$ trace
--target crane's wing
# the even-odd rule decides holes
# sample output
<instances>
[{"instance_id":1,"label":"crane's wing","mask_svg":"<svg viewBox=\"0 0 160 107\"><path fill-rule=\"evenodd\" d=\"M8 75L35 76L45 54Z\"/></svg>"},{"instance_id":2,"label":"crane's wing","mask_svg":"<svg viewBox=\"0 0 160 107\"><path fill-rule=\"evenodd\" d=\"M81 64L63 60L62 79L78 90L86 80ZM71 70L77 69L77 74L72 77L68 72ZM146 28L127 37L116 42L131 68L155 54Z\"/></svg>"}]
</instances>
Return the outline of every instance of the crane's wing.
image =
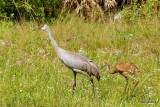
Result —
<instances>
[{"instance_id":1,"label":"crane's wing","mask_svg":"<svg viewBox=\"0 0 160 107\"><path fill-rule=\"evenodd\" d=\"M87 71L87 70L92 68L93 70L93 68L99 71L99 70L96 64L91 60L86 57L81 55L77 53L70 52L65 50L61 50L61 54L59 58L60 58L60 61L61 59L63 63L68 67L72 69L78 69L83 71Z\"/></svg>"},{"instance_id":2,"label":"crane's wing","mask_svg":"<svg viewBox=\"0 0 160 107\"><path fill-rule=\"evenodd\" d=\"M116 68L118 68L118 70L125 71L129 71L131 66L131 63L129 62L121 62L117 64L116 63Z\"/></svg>"},{"instance_id":3,"label":"crane's wing","mask_svg":"<svg viewBox=\"0 0 160 107\"><path fill-rule=\"evenodd\" d=\"M120 62L122 63L118 63L116 66L119 70L128 72L129 71L131 73L139 73L140 71L137 66L130 62Z\"/></svg>"}]
</instances>

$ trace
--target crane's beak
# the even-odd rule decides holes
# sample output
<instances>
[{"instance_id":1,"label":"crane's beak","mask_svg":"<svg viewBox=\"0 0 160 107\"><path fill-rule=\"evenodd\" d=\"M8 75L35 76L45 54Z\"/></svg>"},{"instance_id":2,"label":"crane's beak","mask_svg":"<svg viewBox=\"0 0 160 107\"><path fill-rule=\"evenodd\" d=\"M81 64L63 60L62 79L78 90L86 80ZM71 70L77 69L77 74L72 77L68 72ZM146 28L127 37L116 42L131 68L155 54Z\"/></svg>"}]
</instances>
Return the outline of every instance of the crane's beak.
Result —
<instances>
[{"instance_id":1,"label":"crane's beak","mask_svg":"<svg viewBox=\"0 0 160 107\"><path fill-rule=\"evenodd\" d=\"M31 31L40 30L42 30L40 28L36 28Z\"/></svg>"},{"instance_id":2,"label":"crane's beak","mask_svg":"<svg viewBox=\"0 0 160 107\"><path fill-rule=\"evenodd\" d=\"M101 69L106 65L103 65L99 68Z\"/></svg>"}]
</instances>

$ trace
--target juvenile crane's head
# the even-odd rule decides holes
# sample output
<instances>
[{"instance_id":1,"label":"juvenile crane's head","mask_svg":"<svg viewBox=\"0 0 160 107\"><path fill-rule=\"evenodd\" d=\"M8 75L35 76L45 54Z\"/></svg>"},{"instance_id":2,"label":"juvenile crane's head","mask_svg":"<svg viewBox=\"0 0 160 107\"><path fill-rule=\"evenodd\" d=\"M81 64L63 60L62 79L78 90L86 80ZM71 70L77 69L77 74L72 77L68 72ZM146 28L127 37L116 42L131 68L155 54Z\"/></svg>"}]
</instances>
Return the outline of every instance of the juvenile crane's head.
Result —
<instances>
[{"instance_id":1,"label":"juvenile crane's head","mask_svg":"<svg viewBox=\"0 0 160 107\"><path fill-rule=\"evenodd\" d=\"M46 24L43 24L39 25L39 27L32 30L34 31L37 30L46 30L46 32L49 28Z\"/></svg>"},{"instance_id":2,"label":"juvenile crane's head","mask_svg":"<svg viewBox=\"0 0 160 107\"><path fill-rule=\"evenodd\" d=\"M101 65L100 69L101 69L106 66L108 70L109 68L110 70L110 66L107 60L104 60Z\"/></svg>"}]
</instances>

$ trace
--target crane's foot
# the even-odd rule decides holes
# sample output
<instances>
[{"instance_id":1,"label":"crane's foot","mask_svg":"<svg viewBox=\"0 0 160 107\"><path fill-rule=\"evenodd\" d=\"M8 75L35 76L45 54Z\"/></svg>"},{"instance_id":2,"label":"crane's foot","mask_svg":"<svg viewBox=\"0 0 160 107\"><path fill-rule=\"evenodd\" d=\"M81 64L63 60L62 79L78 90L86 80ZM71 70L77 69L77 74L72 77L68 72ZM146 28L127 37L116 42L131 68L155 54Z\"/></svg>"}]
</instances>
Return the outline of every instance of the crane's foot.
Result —
<instances>
[{"instance_id":1,"label":"crane's foot","mask_svg":"<svg viewBox=\"0 0 160 107\"><path fill-rule=\"evenodd\" d=\"M75 91L73 90L72 90L72 94L73 96Z\"/></svg>"},{"instance_id":2,"label":"crane's foot","mask_svg":"<svg viewBox=\"0 0 160 107\"><path fill-rule=\"evenodd\" d=\"M129 91L129 90L130 89L126 88L125 87L124 94L128 95Z\"/></svg>"},{"instance_id":3,"label":"crane's foot","mask_svg":"<svg viewBox=\"0 0 160 107\"><path fill-rule=\"evenodd\" d=\"M76 86L76 81L74 81L73 85L72 94L74 94Z\"/></svg>"},{"instance_id":4,"label":"crane's foot","mask_svg":"<svg viewBox=\"0 0 160 107\"><path fill-rule=\"evenodd\" d=\"M95 93L94 92L94 97L96 97Z\"/></svg>"},{"instance_id":5,"label":"crane's foot","mask_svg":"<svg viewBox=\"0 0 160 107\"><path fill-rule=\"evenodd\" d=\"M95 92L94 82L92 78L90 78L91 83L92 81L92 86L94 97L96 97Z\"/></svg>"},{"instance_id":6,"label":"crane's foot","mask_svg":"<svg viewBox=\"0 0 160 107\"><path fill-rule=\"evenodd\" d=\"M136 82L134 88L132 90L130 95L132 96L135 89L139 82L139 80L136 80Z\"/></svg>"},{"instance_id":7,"label":"crane's foot","mask_svg":"<svg viewBox=\"0 0 160 107\"><path fill-rule=\"evenodd\" d=\"M126 94L128 95L129 88L128 90L128 87L125 91Z\"/></svg>"},{"instance_id":8,"label":"crane's foot","mask_svg":"<svg viewBox=\"0 0 160 107\"><path fill-rule=\"evenodd\" d=\"M74 95L75 91L75 86L73 84L72 95Z\"/></svg>"}]
</instances>

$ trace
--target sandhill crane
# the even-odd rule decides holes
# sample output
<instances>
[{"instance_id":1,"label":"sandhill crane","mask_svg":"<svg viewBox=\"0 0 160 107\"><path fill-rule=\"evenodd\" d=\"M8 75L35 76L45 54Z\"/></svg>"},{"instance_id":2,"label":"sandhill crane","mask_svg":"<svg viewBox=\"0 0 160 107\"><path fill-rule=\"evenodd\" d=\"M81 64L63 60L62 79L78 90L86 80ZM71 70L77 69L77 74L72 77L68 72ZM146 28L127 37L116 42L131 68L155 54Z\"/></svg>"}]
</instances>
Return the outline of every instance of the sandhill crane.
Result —
<instances>
[{"instance_id":1,"label":"sandhill crane","mask_svg":"<svg viewBox=\"0 0 160 107\"><path fill-rule=\"evenodd\" d=\"M101 69L105 66L107 66L107 72L110 72L108 73L113 74L118 73L124 76L126 81L125 90L125 91L128 95L128 87L127 89L128 85L128 79L131 78L136 81L136 82L131 92L131 96L136 86L137 86L139 82L140 81L133 77L134 74L143 73L143 71L137 68L137 65L136 67L133 63L129 62L123 62L117 63L114 67L110 68L110 66L108 62L109 61L104 60L102 63Z\"/></svg>"},{"instance_id":2,"label":"sandhill crane","mask_svg":"<svg viewBox=\"0 0 160 107\"><path fill-rule=\"evenodd\" d=\"M122 17L121 13L116 13L114 16L113 22L114 21L115 22L117 20L121 20L122 18Z\"/></svg>"},{"instance_id":3,"label":"sandhill crane","mask_svg":"<svg viewBox=\"0 0 160 107\"><path fill-rule=\"evenodd\" d=\"M100 71L97 65L91 60L84 56L80 55L81 54L71 52L63 49L58 46L56 42L52 36L52 34L50 29L46 24L44 25L39 28L33 29L36 30L43 30L47 31L48 34L52 44L58 57L62 62L65 65L73 71L74 77L73 89L73 93L74 95L74 91L76 86L76 77L77 73L82 74L88 78L89 78L92 84L93 92L95 97L94 82L91 76L95 76L99 82L100 78Z\"/></svg>"}]
</instances>

